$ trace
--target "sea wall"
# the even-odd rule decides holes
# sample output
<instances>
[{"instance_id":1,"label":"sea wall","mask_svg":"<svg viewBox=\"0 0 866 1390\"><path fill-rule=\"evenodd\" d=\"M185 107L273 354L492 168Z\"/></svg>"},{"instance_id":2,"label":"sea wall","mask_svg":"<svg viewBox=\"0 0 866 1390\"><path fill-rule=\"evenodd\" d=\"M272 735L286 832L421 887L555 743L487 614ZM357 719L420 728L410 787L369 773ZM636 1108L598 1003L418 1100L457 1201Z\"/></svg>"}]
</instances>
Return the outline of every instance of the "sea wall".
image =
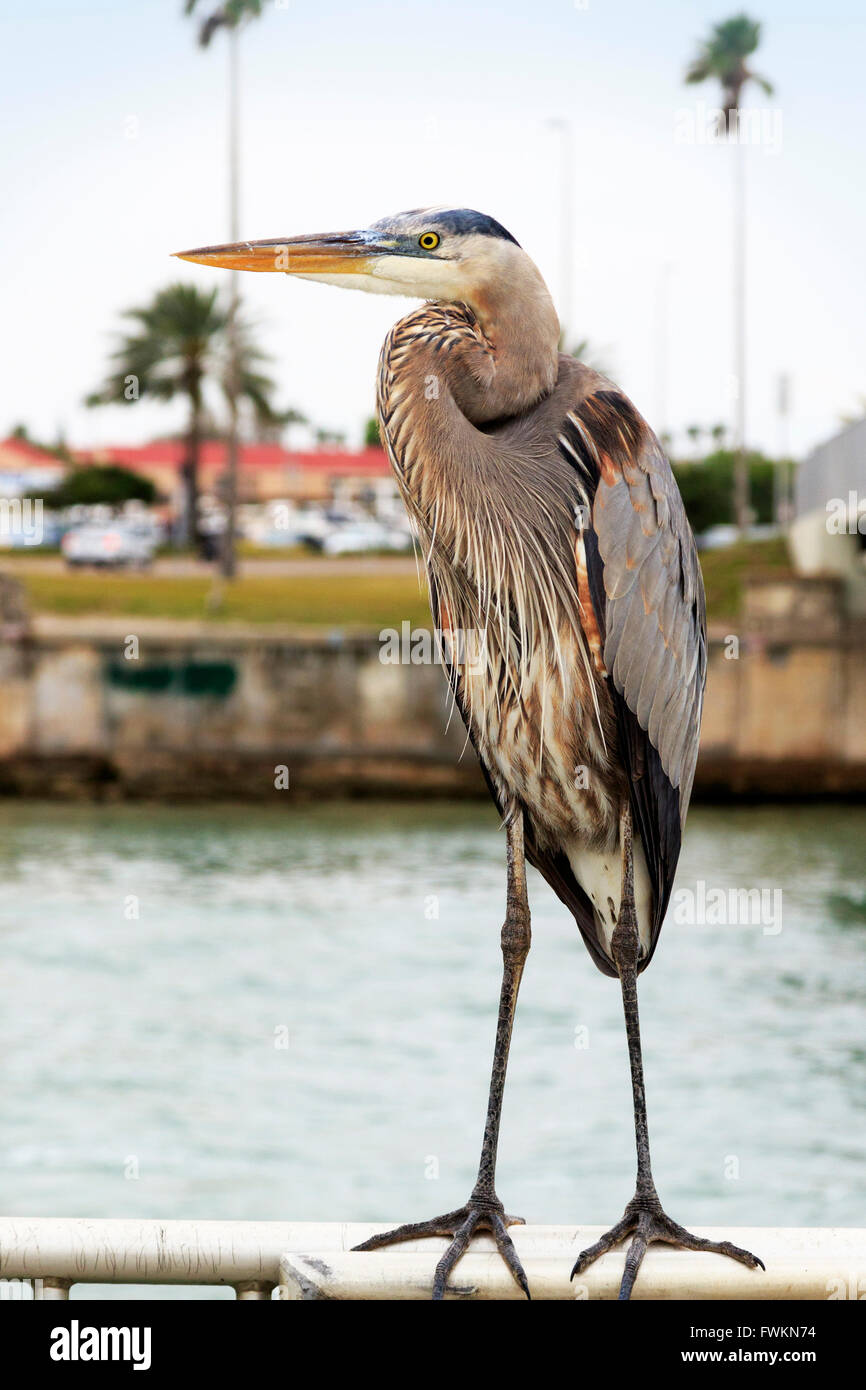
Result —
<instances>
[{"instance_id":1,"label":"sea wall","mask_svg":"<svg viewBox=\"0 0 866 1390\"><path fill-rule=\"evenodd\" d=\"M52 619L6 635L0 646L0 793L45 796L263 799L286 794L299 798L344 795L485 795L484 785L458 715L449 716L448 692L441 668L434 664L383 664L378 635L323 635L156 622ZM866 643L862 626L805 623L782 628L756 620L747 632L712 631L708 685L696 792L713 797L855 795L866 793Z\"/></svg>"}]
</instances>

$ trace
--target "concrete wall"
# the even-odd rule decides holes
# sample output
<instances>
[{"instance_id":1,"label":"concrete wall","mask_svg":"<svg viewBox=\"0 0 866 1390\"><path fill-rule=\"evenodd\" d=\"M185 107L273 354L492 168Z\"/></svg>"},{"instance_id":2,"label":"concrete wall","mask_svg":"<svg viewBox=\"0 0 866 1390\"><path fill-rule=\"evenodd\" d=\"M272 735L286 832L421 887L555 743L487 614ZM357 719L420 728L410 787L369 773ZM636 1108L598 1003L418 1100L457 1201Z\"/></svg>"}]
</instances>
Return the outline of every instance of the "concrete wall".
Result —
<instances>
[{"instance_id":1,"label":"concrete wall","mask_svg":"<svg viewBox=\"0 0 866 1390\"><path fill-rule=\"evenodd\" d=\"M811 578L772 575L763 579L753 577L746 590L741 621L726 632L722 624L712 628L705 709L697 783L704 792L739 794L822 795L862 795L866 790L866 621L846 614L841 580L831 576Z\"/></svg>"},{"instance_id":2,"label":"concrete wall","mask_svg":"<svg viewBox=\"0 0 866 1390\"><path fill-rule=\"evenodd\" d=\"M287 767L292 795L486 795L474 756L456 712L447 730L447 686L438 665L382 665L377 636L329 638L138 622L138 659L127 659L130 623L55 620L0 641L0 792L40 795L197 798L223 796L263 799L275 796L275 768ZM813 622L804 627L757 615L746 633L715 631L711 636L708 689L696 792L717 795L813 795L866 793L866 644L862 628Z\"/></svg>"},{"instance_id":3,"label":"concrete wall","mask_svg":"<svg viewBox=\"0 0 866 1390\"><path fill-rule=\"evenodd\" d=\"M341 639L180 630L178 625L138 624L139 658L127 659L129 629L57 623L27 640L0 646L0 791L187 797L229 795L258 798L274 795L275 767L287 766L292 792L301 795L413 792L463 793L478 790L478 772L471 751L460 761L466 733L457 717L445 733L447 688L440 667L381 664L377 636Z\"/></svg>"}]
</instances>

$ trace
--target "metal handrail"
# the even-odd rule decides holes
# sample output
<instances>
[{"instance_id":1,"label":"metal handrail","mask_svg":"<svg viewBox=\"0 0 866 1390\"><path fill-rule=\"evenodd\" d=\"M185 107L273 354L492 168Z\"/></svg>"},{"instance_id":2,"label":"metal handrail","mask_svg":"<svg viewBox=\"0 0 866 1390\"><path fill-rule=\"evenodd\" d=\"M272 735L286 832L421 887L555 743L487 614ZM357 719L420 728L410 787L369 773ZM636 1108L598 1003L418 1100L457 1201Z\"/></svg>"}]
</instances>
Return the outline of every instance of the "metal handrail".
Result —
<instances>
[{"instance_id":1,"label":"metal handrail","mask_svg":"<svg viewBox=\"0 0 866 1390\"><path fill-rule=\"evenodd\" d=\"M367 1253L352 1252L353 1245L397 1223L337 1223L1 1217L0 1222L0 1281L31 1281L36 1299L65 1299L72 1284L214 1285L234 1288L239 1299L270 1299L276 1289L282 1299L429 1299L434 1266L446 1243L438 1237ZM866 1296L866 1230L854 1228L770 1228L730 1229L698 1227L696 1233L715 1239L728 1239L753 1250L766 1262L766 1273L718 1256L655 1245L649 1249L632 1296L656 1299L846 1299ZM615 1299L623 1266L622 1248L603 1257L573 1283L568 1276L577 1253L602 1235L602 1226L524 1226L511 1229L534 1296L541 1299ZM449 1297L496 1299L522 1298L489 1236L480 1235L453 1272Z\"/></svg>"}]
</instances>

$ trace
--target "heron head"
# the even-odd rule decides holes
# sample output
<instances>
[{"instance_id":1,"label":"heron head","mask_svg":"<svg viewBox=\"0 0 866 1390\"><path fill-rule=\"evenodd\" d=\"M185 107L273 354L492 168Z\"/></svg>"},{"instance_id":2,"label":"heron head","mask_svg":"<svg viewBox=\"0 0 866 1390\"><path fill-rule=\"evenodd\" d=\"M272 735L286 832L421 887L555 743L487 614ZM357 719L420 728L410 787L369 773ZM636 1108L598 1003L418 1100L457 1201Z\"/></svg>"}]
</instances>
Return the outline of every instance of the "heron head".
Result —
<instances>
[{"instance_id":1,"label":"heron head","mask_svg":"<svg viewBox=\"0 0 866 1390\"><path fill-rule=\"evenodd\" d=\"M181 259L230 269L279 272L349 288L423 299L474 304L515 278L532 264L513 236L494 219L471 209L417 209L382 219L365 229L340 233L272 239L208 247L177 254Z\"/></svg>"}]
</instances>

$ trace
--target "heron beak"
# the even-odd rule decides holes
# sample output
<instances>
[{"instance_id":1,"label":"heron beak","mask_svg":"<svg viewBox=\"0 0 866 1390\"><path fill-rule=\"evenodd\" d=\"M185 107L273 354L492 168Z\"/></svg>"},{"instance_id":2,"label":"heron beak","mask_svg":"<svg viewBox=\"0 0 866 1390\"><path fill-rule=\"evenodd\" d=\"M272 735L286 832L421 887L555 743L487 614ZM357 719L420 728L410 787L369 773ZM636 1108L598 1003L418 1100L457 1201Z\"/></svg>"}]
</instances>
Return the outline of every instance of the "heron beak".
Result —
<instances>
[{"instance_id":1,"label":"heron beak","mask_svg":"<svg viewBox=\"0 0 866 1390\"><path fill-rule=\"evenodd\" d=\"M282 273L303 275L368 273L375 258L393 251L393 246L385 245L374 233L366 231L270 239L206 247L174 254L180 259L200 264L235 270Z\"/></svg>"}]
</instances>

